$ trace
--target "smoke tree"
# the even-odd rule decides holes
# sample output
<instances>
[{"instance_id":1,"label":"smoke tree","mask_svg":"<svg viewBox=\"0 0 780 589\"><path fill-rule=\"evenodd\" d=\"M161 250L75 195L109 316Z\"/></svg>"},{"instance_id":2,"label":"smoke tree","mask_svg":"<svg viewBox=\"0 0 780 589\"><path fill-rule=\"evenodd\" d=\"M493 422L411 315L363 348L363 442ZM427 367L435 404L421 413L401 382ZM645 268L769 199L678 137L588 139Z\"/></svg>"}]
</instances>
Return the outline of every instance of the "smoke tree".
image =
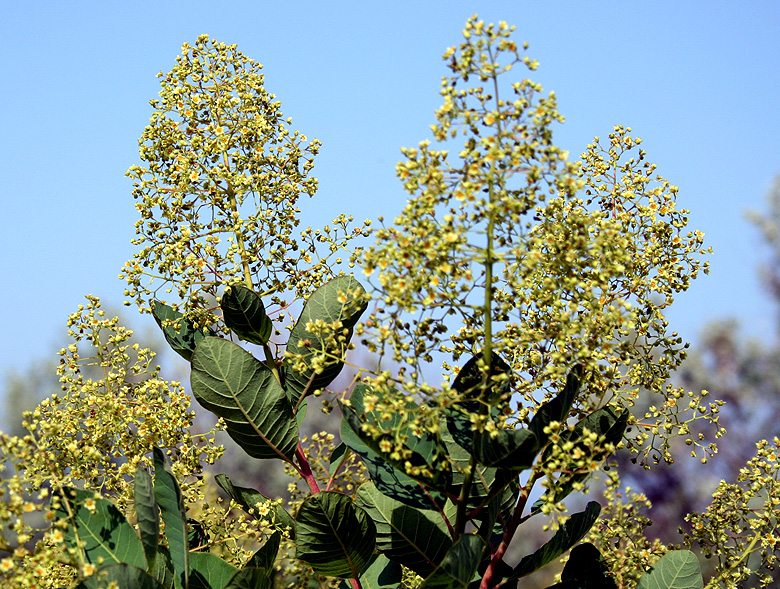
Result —
<instances>
[{"instance_id":1,"label":"smoke tree","mask_svg":"<svg viewBox=\"0 0 780 589\"><path fill-rule=\"evenodd\" d=\"M201 476L201 464L218 459L221 451L210 436L191 435L192 418L179 384L160 381L148 351L139 351L139 365L128 364L127 332L102 316L96 299L70 319L74 338L93 346L105 379L79 379L79 341L62 352L66 396L47 401L28 418L28 437L3 437L4 458L17 470L3 482L4 578L18 586L212 587L339 586L365 587L509 587L572 550L558 587L613 587L620 574L602 544L581 543L602 510L597 501L570 515L562 500L581 491L613 452L622 447L644 466L672 458L670 440L680 438L706 457L717 449L692 432L696 419L717 426L717 403L666 384L687 348L665 319L664 311L706 266L702 232L687 229L687 211L677 207L677 188L659 175L630 128L620 126L592 142L575 163L553 141L553 126L563 121L554 97L524 75L537 67L505 22L490 26L474 17L467 21L461 44L444 53L450 73L443 81L432 139L405 150L396 171L410 197L395 221L357 224L343 213L321 229L298 229L301 197L314 195L318 182L310 175L320 142L291 129L257 64L234 47L200 36L194 45L185 44L172 71L163 76L150 123L140 138L141 164L129 168L138 210L136 253L122 270L128 298L157 321L171 347L190 363L192 395L248 455L259 460L280 460L295 482L287 506L220 473L215 480L227 499ZM702 586L695 554L674 549L652 563L646 554L632 580L654 588L673 570L679 587ZM339 405L341 443L325 433L306 438L300 429L315 398L323 398L326 412ZM514 563L506 553L522 526L532 518L545 520L552 538ZM347 361L357 374L344 390L330 388ZM375 355L367 363L347 354L358 342ZM656 401L645 409L635 402L647 390ZM32 522L33 511L50 523Z\"/></svg>"}]
</instances>

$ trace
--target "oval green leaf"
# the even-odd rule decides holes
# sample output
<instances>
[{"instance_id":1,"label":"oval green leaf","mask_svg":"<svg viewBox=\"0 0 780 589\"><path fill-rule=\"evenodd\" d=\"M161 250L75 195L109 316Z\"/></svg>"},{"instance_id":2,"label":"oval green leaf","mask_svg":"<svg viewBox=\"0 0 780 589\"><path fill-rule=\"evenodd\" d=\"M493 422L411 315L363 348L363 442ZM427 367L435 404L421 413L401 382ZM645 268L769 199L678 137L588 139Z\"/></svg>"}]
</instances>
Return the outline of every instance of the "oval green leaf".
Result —
<instances>
[{"instance_id":1,"label":"oval green leaf","mask_svg":"<svg viewBox=\"0 0 780 589\"><path fill-rule=\"evenodd\" d=\"M273 589L273 584L270 574L274 570L261 568L248 567L238 570L223 589Z\"/></svg>"},{"instance_id":2,"label":"oval green leaf","mask_svg":"<svg viewBox=\"0 0 780 589\"><path fill-rule=\"evenodd\" d=\"M452 545L452 540L442 514L437 511L414 508L381 493L373 483L364 483L358 490L356 501L369 515L376 525L376 548L390 559L407 567L424 577L432 573L442 561Z\"/></svg>"},{"instance_id":3,"label":"oval green leaf","mask_svg":"<svg viewBox=\"0 0 780 589\"><path fill-rule=\"evenodd\" d=\"M518 578L529 574L545 566L563 554L574 546L585 536L597 519L600 513L601 507L598 503L593 501L588 503L584 511L574 514L560 527L551 540L546 543L534 553L523 558L515 568L510 579Z\"/></svg>"},{"instance_id":4,"label":"oval green leaf","mask_svg":"<svg viewBox=\"0 0 780 589\"><path fill-rule=\"evenodd\" d=\"M165 532L176 577L180 580L183 587L187 587L189 570L189 549L186 516L182 494L179 486L172 472L170 463L161 449L156 447L153 451L153 459L155 472L154 485L154 493L161 512L163 521L165 525Z\"/></svg>"},{"instance_id":5,"label":"oval green leaf","mask_svg":"<svg viewBox=\"0 0 780 589\"><path fill-rule=\"evenodd\" d=\"M74 589L104 589L114 583L118 589L166 589L165 586L141 568L125 563L117 563L101 567L96 573L88 577L76 585Z\"/></svg>"},{"instance_id":6,"label":"oval green leaf","mask_svg":"<svg viewBox=\"0 0 780 589\"><path fill-rule=\"evenodd\" d=\"M425 580L419 589L466 589L477 571L485 545L484 541L479 536L469 534L461 537L452 547L439 565Z\"/></svg>"},{"instance_id":7,"label":"oval green leaf","mask_svg":"<svg viewBox=\"0 0 780 589\"><path fill-rule=\"evenodd\" d=\"M190 557L189 589L223 589L238 571L238 569L215 555L205 552L191 552Z\"/></svg>"},{"instance_id":8,"label":"oval green leaf","mask_svg":"<svg viewBox=\"0 0 780 589\"><path fill-rule=\"evenodd\" d=\"M191 381L193 393L200 404L225 420L228 434L251 456L257 458L280 458L290 462L298 443L298 426L286 393L269 368L239 346L222 338L206 337L199 343L192 357Z\"/></svg>"},{"instance_id":9,"label":"oval green leaf","mask_svg":"<svg viewBox=\"0 0 780 589\"><path fill-rule=\"evenodd\" d=\"M147 570L153 571L157 553L160 528L159 519L159 511L154 494L152 477L144 468L139 466L136 470L134 481L134 499L140 538L143 545L147 563Z\"/></svg>"},{"instance_id":10,"label":"oval green leaf","mask_svg":"<svg viewBox=\"0 0 780 589\"><path fill-rule=\"evenodd\" d=\"M653 568L641 577L637 585L637 589L702 589L703 581L699 563L696 557L690 550L674 550L666 554L657 561Z\"/></svg>"},{"instance_id":11,"label":"oval green leaf","mask_svg":"<svg viewBox=\"0 0 780 589\"><path fill-rule=\"evenodd\" d=\"M325 491L309 497L302 503L296 518L296 558L308 563L317 573L329 576L357 578L374 553L376 530L374 523L365 511L357 506L348 495L331 491Z\"/></svg>"},{"instance_id":12,"label":"oval green leaf","mask_svg":"<svg viewBox=\"0 0 780 589\"><path fill-rule=\"evenodd\" d=\"M299 318L290 334L284 362L285 385L293 405L303 396L325 387L337 377L342 368L354 326L367 307L368 303L365 290L353 276L339 276L329 281L314 292L306 302ZM297 371L293 368L301 363L305 366L304 370ZM321 325L322 329L314 329L315 324Z\"/></svg>"},{"instance_id":13,"label":"oval green leaf","mask_svg":"<svg viewBox=\"0 0 780 589\"><path fill-rule=\"evenodd\" d=\"M226 326L230 329L241 339L259 345L265 345L268 341L272 331L272 323L266 312L261 298L252 290L243 284L238 283L228 287L221 299L220 304Z\"/></svg>"},{"instance_id":14,"label":"oval green leaf","mask_svg":"<svg viewBox=\"0 0 780 589\"><path fill-rule=\"evenodd\" d=\"M95 492L66 487L55 510L58 517L68 521L68 526L65 531L65 538L71 547L77 546L77 540L83 543L82 551L87 561L94 564L119 563L127 563L144 569L147 563L143 545L134 529L115 505L106 499L95 497ZM65 507L64 501L69 502L71 517Z\"/></svg>"},{"instance_id":15,"label":"oval green leaf","mask_svg":"<svg viewBox=\"0 0 780 589\"><path fill-rule=\"evenodd\" d=\"M195 328L192 322L184 318L183 314L175 310L171 307L158 301L154 301L152 305L152 313L166 340L172 349L189 362L198 343L206 335L203 330Z\"/></svg>"},{"instance_id":16,"label":"oval green leaf","mask_svg":"<svg viewBox=\"0 0 780 589\"><path fill-rule=\"evenodd\" d=\"M425 488L421 483L407 475L402 469L396 466L394 462L400 466L399 462L389 460L379 452L378 444L373 441L360 430L360 421L352 408L342 405L342 419L340 432L343 443L362 458L372 480L380 491L393 498L409 505L423 509L430 509L444 505L446 498L444 493L431 488Z\"/></svg>"}]
</instances>

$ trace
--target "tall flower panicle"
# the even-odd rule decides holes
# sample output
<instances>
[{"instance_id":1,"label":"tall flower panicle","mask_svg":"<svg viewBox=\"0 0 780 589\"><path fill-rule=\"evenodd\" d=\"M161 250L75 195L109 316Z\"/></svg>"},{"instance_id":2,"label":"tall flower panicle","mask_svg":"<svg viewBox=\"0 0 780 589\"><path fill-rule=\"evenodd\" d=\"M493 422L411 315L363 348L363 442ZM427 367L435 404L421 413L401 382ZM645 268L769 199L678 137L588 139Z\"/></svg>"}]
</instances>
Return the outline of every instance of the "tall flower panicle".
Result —
<instances>
[{"instance_id":1,"label":"tall flower panicle","mask_svg":"<svg viewBox=\"0 0 780 589\"><path fill-rule=\"evenodd\" d=\"M265 89L261 65L244 56L235 46L216 42L203 34L193 46L185 43L173 69L161 77L160 98L152 101L153 114L139 141L142 165L132 166L127 173L134 181L134 195L141 218L136 224L136 245L143 246L125 266L121 275L128 283L126 294L147 312L154 298L163 299L172 291L176 292L171 303L206 325L219 320L208 312L225 285L241 281L282 308L289 302L284 296L305 296L335 272L330 267L349 239L368 229L347 229L352 219L343 215L321 230L298 231L298 198L316 193L317 179L309 175L321 143L290 128L280 109L280 102Z\"/></svg>"},{"instance_id":2,"label":"tall flower panicle","mask_svg":"<svg viewBox=\"0 0 780 589\"><path fill-rule=\"evenodd\" d=\"M552 125L563 121L553 93L543 95L541 86L527 78L505 82L516 66L532 71L538 67L510 37L513 29L504 23L488 26L474 17L467 22L462 45L448 49L444 56L451 72L442 82L443 105L437 110L432 138L446 149L434 149L429 139L406 150L397 172L411 198L394 223L376 230L376 244L365 252L365 272L381 294L376 310L365 324L368 346L400 363L401 389L428 397L448 397L447 391L424 384L425 365L444 357L445 373L455 374L460 356L480 356L488 387L487 367L494 353L505 361L514 375L512 391L521 396L520 418L554 393L573 364L582 364L589 375L590 392L576 409L582 415L607 402L630 406L640 387L656 391L669 401L681 392L664 387L670 373L683 360L685 346L675 332L670 333L662 310L702 271L703 233L686 231L687 211L676 208L677 188L658 175L628 127L616 126L605 143L596 138L576 164L567 161L568 154L553 143ZM686 429L673 406L662 405L668 409L658 421Z\"/></svg>"}]
</instances>

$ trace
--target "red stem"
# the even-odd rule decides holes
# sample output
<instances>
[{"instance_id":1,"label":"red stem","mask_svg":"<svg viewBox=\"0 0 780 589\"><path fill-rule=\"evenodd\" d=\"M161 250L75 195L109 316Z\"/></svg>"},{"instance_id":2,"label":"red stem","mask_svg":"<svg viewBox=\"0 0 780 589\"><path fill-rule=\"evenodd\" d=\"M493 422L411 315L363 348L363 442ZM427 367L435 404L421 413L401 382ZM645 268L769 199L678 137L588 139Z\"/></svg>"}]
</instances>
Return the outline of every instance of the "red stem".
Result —
<instances>
[{"instance_id":1,"label":"red stem","mask_svg":"<svg viewBox=\"0 0 780 589\"><path fill-rule=\"evenodd\" d=\"M296 449L296 455L298 459L300 472L306 481L313 495L320 493L320 490L303 451L301 444L299 443Z\"/></svg>"},{"instance_id":2,"label":"red stem","mask_svg":"<svg viewBox=\"0 0 780 589\"><path fill-rule=\"evenodd\" d=\"M538 477L532 476L523 489L511 519L506 526L502 540L492 557L483 577L480 585L480 589L488 589L493 586L491 582L496 567L503 557L518 527L527 517L523 519L522 514L528 499L531 490Z\"/></svg>"}]
</instances>

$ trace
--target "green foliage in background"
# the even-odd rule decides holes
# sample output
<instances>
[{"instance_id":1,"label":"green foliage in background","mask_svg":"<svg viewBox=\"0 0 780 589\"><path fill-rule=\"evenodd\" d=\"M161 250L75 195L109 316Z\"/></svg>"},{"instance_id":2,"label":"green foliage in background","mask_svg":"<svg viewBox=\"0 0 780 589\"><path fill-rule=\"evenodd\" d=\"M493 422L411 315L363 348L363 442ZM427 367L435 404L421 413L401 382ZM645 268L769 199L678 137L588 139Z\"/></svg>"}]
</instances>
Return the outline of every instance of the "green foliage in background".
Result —
<instances>
[{"instance_id":1,"label":"green foliage in background","mask_svg":"<svg viewBox=\"0 0 780 589\"><path fill-rule=\"evenodd\" d=\"M171 348L190 363L192 395L249 457L281 461L295 482L286 505L220 473L212 482L200 469L222 454L212 435L193 436L193 417L179 383L160 382L149 351L131 348L116 320L105 320L95 297L68 322L76 343L61 352L65 397L47 400L27 417L28 436L2 438L5 462L14 472L3 480L1 577L13 587L122 587L231 589L240 587L473 588L512 587L572 550L556 588L614 587L625 578L630 586L690 589L704 586L696 555L683 549L636 555L631 575L616 567L604 532L583 543L603 512L596 500L568 515L563 499L580 492L618 448L643 465L673 460L671 440L682 439L706 459L717 447L691 430L693 421L708 423L718 437L718 403L667 385L670 374L684 360L685 347L662 313L706 266L702 232L687 230L687 211L676 208L677 189L657 173L629 128L618 126L602 141L597 137L576 163L552 142L552 126L563 121L554 97L528 78L504 80L521 68L532 72L537 66L511 38L511 26L485 24L474 17L465 24L464 41L444 54L451 73L442 82L443 107L436 111L433 139L406 150L397 170L410 199L391 225L381 220L372 246L354 245L372 232L370 221L351 229L352 218L342 214L322 229L298 231L299 197L316 193L316 180L309 176L320 143L290 129L256 64L233 47L203 37L184 47L172 72L161 76L161 94L139 143L142 163L129 169L140 218L136 225L138 251L122 270L129 298L155 318ZM323 398L325 411L340 407L340 444L326 433L303 437L300 429L315 398ZM530 519L543 520L551 538L517 560L507 552ZM103 378L91 381L80 376L82 338L92 348ZM776 456L767 449L753 466L776 478ZM357 374L343 390L329 389L348 362ZM355 359L353 335L375 356L363 364ZM772 486L764 517L776 522L776 489ZM647 411L636 408L640 390L654 397ZM367 283L347 272L360 265Z\"/></svg>"}]
</instances>

